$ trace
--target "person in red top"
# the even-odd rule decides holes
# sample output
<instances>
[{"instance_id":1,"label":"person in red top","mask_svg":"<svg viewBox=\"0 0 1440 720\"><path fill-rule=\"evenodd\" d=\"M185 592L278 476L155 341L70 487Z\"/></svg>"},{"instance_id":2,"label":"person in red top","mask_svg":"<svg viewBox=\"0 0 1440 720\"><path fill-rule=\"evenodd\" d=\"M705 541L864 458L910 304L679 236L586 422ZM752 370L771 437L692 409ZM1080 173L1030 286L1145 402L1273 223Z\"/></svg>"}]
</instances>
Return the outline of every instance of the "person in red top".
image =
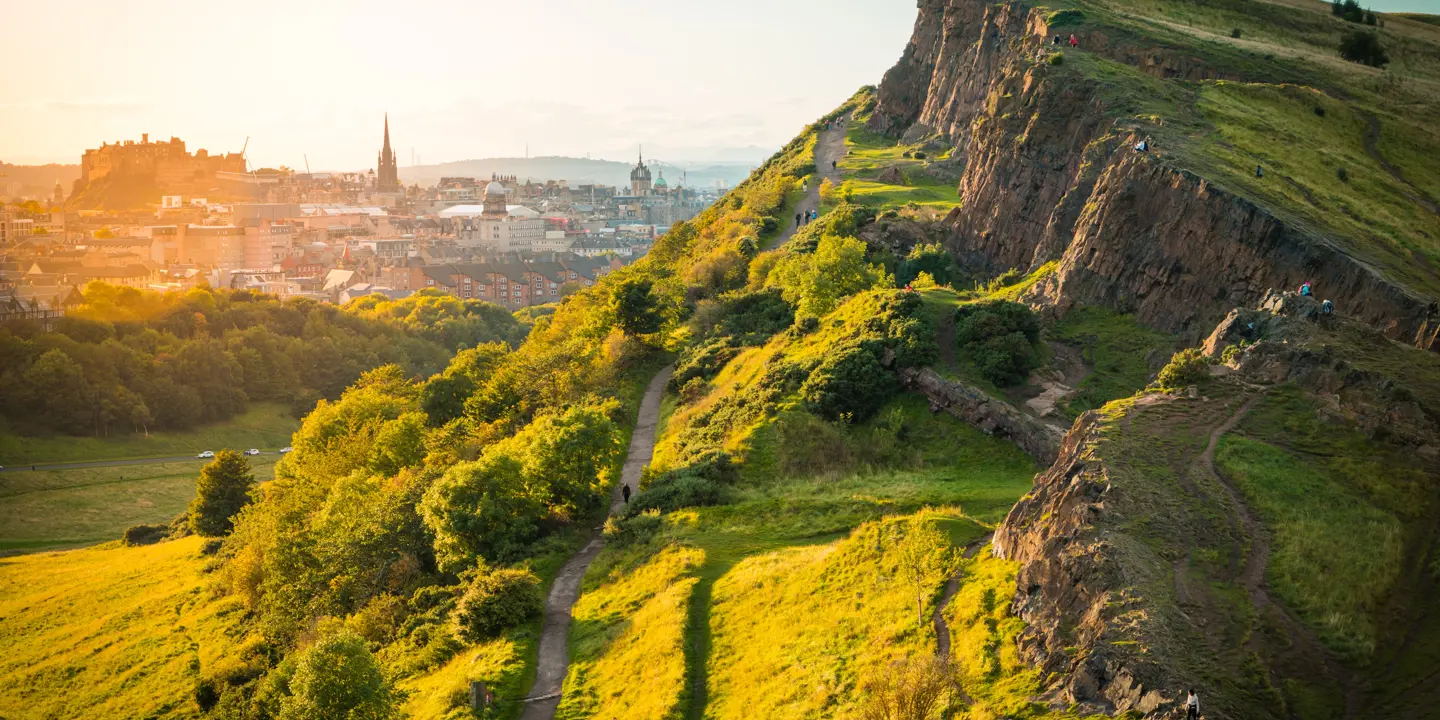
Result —
<instances>
[{"instance_id":1,"label":"person in red top","mask_svg":"<svg viewBox=\"0 0 1440 720\"><path fill-rule=\"evenodd\" d=\"M1069 43L1071 47L1078 47L1078 40L1074 34L1072 34L1069 39Z\"/></svg>"}]
</instances>

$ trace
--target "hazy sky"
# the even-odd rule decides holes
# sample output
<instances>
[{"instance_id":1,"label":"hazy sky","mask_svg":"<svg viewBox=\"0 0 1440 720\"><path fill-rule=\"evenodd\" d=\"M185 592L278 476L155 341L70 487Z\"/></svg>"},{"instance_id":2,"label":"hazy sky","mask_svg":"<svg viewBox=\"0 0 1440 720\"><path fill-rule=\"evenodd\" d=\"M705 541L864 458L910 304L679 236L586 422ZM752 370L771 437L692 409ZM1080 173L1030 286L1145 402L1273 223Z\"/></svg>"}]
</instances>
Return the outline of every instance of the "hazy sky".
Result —
<instances>
[{"instance_id":1,"label":"hazy sky","mask_svg":"<svg viewBox=\"0 0 1440 720\"><path fill-rule=\"evenodd\" d=\"M6 3L0 55L0 160L15 163L76 162L85 148L121 139L181 137L193 148L237 152L250 136L248 155L255 167L285 165L332 170L374 166L385 110L401 166L410 165L412 148L424 163L497 156L553 154L627 159L642 142L650 157L667 160L716 158L727 148L758 146L763 157L863 84L877 82L903 51L915 19L915 0L506 0L342 0L22 0Z\"/></svg>"}]
</instances>

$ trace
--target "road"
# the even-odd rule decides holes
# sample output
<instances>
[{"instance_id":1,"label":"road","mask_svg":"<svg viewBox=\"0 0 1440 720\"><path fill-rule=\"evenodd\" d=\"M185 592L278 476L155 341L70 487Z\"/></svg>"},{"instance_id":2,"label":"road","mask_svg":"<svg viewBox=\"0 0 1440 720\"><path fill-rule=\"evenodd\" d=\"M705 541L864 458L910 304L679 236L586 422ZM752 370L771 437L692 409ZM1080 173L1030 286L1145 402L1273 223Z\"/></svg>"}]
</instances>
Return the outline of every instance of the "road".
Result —
<instances>
[{"instance_id":1,"label":"road","mask_svg":"<svg viewBox=\"0 0 1440 720\"><path fill-rule=\"evenodd\" d=\"M184 456L160 457L65 463L58 463L54 462L6 466L0 468L0 472L52 471L155 464L185 462L206 463L211 460L198 458L193 455ZM259 455L275 455L282 454L277 451L262 451Z\"/></svg>"}]
</instances>

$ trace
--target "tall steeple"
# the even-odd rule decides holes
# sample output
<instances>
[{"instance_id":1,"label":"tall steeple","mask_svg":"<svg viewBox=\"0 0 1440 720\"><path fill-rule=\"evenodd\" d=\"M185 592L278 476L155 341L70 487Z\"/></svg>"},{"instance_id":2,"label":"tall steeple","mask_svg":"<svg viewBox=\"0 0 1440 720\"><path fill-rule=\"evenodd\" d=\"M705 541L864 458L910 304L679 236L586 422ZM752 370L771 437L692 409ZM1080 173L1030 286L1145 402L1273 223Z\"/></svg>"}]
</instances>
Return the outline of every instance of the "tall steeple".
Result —
<instances>
[{"instance_id":1,"label":"tall steeple","mask_svg":"<svg viewBox=\"0 0 1440 720\"><path fill-rule=\"evenodd\" d=\"M395 154L391 147L388 125L388 113L385 114L383 143L378 160L376 189L380 192L399 192L401 188L398 178L398 168Z\"/></svg>"},{"instance_id":2,"label":"tall steeple","mask_svg":"<svg viewBox=\"0 0 1440 720\"><path fill-rule=\"evenodd\" d=\"M651 190L651 183L652 177L651 172L647 166L643 163L643 146L639 153L637 165L633 168L630 176L631 182L631 195L639 197L648 196Z\"/></svg>"}]
</instances>

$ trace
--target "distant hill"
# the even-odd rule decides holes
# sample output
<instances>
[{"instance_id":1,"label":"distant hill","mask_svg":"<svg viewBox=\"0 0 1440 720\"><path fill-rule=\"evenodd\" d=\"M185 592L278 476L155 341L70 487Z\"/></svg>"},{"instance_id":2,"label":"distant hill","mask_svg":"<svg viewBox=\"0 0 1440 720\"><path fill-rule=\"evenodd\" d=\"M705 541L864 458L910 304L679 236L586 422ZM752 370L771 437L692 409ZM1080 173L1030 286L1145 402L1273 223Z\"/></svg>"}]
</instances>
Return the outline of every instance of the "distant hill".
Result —
<instances>
[{"instance_id":1,"label":"distant hill","mask_svg":"<svg viewBox=\"0 0 1440 720\"><path fill-rule=\"evenodd\" d=\"M6 197L11 194L10 183L18 182L22 184L19 195L37 197L49 197L57 180L61 183L68 197L73 184L80 177L80 166L76 164L16 165L0 162L0 197Z\"/></svg>"},{"instance_id":2,"label":"distant hill","mask_svg":"<svg viewBox=\"0 0 1440 720\"><path fill-rule=\"evenodd\" d=\"M436 184L441 177L468 177L487 178L494 174L513 175L522 180L566 180L572 185L598 183L608 185L627 185L633 163L604 160L551 156L530 158L494 158L466 160L433 165L425 165L400 168L399 175L404 183L417 183L423 186ZM672 184L684 177L690 186L715 187L717 180L729 187L741 181L748 175L754 164L736 162L676 164L654 162L649 164L653 171L662 171Z\"/></svg>"}]
</instances>

